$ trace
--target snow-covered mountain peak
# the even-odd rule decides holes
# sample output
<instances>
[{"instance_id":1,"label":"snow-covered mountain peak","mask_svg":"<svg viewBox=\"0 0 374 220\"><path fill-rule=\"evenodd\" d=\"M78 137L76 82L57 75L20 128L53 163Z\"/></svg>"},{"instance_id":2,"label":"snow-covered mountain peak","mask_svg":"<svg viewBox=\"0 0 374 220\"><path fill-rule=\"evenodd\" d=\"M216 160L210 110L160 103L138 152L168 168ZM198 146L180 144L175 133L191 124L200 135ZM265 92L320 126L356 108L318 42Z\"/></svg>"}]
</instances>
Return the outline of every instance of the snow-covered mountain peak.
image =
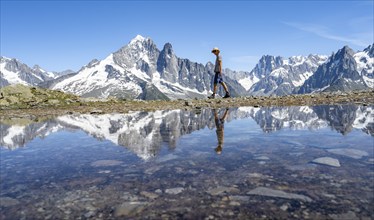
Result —
<instances>
[{"instance_id":1,"label":"snow-covered mountain peak","mask_svg":"<svg viewBox=\"0 0 374 220\"><path fill-rule=\"evenodd\" d=\"M323 64L324 63L328 60L328 56L326 55L311 54L307 56L307 59L319 65Z\"/></svg>"},{"instance_id":2,"label":"snow-covered mountain peak","mask_svg":"<svg viewBox=\"0 0 374 220\"><path fill-rule=\"evenodd\" d=\"M149 51L154 49L157 48L155 44L152 39L148 37L146 38L140 35L138 35L130 41L128 45L126 45L119 50L122 50L126 48L132 50L132 52L138 51L142 51L143 52L148 50Z\"/></svg>"},{"instance_id":3,"label":"snow-covered mountain peak","mask_svg":"<svg viewBox=\"0 0 374 220\"><path fill-rule=\"evenodd\" d=\"M322 55L311 54L307 56L297 55L299 56L292 56L287 59L284 59L283 61L283 65L287 65L292 66L294 67L299 65L308 64L312 66L317 66L325 62L328 58L328 56Z\"/></svg>"},{"instance_id":4,"label":"snow-covered mountain peak","mask_svg":"<svg viewBox=\"0 0 374 220\"><path fill-rule=\"evenodd\" d=\"M0 57L0 63L7 62L5 61L9 61L12 59L7 57L1 56Z\"/></svg>"},{"instance_id":5,"label":"snow-covered mountain peak","mask_svg":"<svg viewBox=\"0 0 374 220\"><path fill-rule=\"evenodd\" d=\"M284 62L283 64L290 65L298 65L303 63L304 61L305 63L306 57L300 55L298 56L292 56L287 59L288 60L283 60L288 62Z\"/></svg>"},{"instance_id":6,"label":"snow-covered mountain peak","mask_svg":"<svg viewBox=\"0 0 374 220\"><path fill-rule=\"evenodd\" d=\"M335 59L339 58L342 59L348 56L353 56L355 52L348 46L347 45L345 46L330 57L330 59Z\"/></svg>"},{"instance_id":7,"label":"snow-covered mountain peak","mask_svg":"<svg viewBox=\"0 0 374 220\"><path fill-rule=\"evenodd\" d=\"M282 65L284 59L282 57L278 56L265 55L263 56L262 56L255 68L256 73L257 71L257 76L261 78L263 78L269 75L272 71L274 69Z\"/></svg>"},{"instance_id":8,"label":"snow-covered mountain peak","mask_svg":"<svg viewBox=\"0 0 374 220\"><path fill-rule=\"evenodd\" d=\"M124 46L113 54L114 59L115 63L124 68L131 68L135 67L137 69L143 69L157 62L157 59L160 52L154 42L149 38L145 38L139 35L132 40L131 40L129 44ZM149 75L152 73L147 71Z\"/></svg>"},{"instance_id":9,"label":"snow-covered mountain peak","mask_svg":"<svg viewBox=\"0 0 374 220\"><path fill-rule=\"evenodd\" d=\"M47 72L38 65L34 65L32 69L35 71L39 71L44 73Z\"/></svg>"},{"instance_id":10,"label":"snow-covered mountain peak","mask_svg":"<svg viewBox=\"0 0 374 220\"><path fill-rule=\"evenodd\" d=\"M180 59L173 53L171 43L166 44L161 52L150 38L145 38L139 35L124 46L101 61L94 60L83 68L75 75L53 85L52 89L56 89L87 97L103 97L114 96L119 98L134 99L162 99L192 97L204 97L210 87L210 81L211 77L204 77L203 74L209 75L210 73L201 65L192 62L186 59Z\"/></svg>"},{"instance_id":11,"label":"snow-covered mountain peak","mask_svg":"<svg viewBox=\"0 0 374 220\"><path fill-rule=\"evenodd\" d=\"M150 39L148 38L146 38L140 35L137 35L136 37L131 40L129 44L136 44L134 43L145 41L146 39Z\"/></svg>"}]
</instances>

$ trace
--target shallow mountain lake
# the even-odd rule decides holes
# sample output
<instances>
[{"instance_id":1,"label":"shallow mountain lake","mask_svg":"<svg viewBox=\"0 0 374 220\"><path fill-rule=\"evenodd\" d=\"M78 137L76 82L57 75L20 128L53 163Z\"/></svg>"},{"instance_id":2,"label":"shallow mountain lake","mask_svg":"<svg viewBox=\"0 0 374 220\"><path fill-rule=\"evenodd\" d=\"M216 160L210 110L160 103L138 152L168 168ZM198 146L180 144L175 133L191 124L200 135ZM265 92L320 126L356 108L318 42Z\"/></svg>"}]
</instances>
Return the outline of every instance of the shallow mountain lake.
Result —
<instances>
[{"instance_id":1,"label":"shallow mountain lake","mask_svg":"<svg viewBox=\"0 0 374 220\"><path fill-rule=\"evenodd\" d=\"M343 105L339 106L307 106L259 108L247 107L224 109L204 109L190 112L182 110L147 112L132 112L128 114L76 115L67 115L47 120L9 120L0 122L1 169L0 176L0 219L223 219L374 219L374 106Z\"/></svg>"}]
</instances>

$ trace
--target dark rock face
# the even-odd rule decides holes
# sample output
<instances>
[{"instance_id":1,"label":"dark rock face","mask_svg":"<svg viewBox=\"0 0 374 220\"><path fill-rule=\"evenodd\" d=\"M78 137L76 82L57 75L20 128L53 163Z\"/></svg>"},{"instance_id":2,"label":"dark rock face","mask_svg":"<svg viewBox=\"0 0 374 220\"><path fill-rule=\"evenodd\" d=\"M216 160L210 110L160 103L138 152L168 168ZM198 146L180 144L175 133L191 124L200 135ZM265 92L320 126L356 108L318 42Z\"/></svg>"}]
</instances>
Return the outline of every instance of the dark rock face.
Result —
<instances>
[{"instance_id":1,"label":"dark rock face","mask_svg":"<svg viewBox=\"0 0 374 220\"><path fill-rule=\"evenodd\" d=\"M157 70L160 74L161 73L160 77L168 81L173 83L177 82L178 78L178 76L179 75L175 74L180 72L179 69L180 69L178 59L175 55L173 51L172 46L170 43L166 43L168 44L165 44L163 50L161 51L157 61Z\"/></svg>"},{"instance_id":2,"label":"dark rock face","mask_svg":"<svg viewBox=\"0 0 374 220\"><path fill-rule=\"evenodd\" d=\"M345 46L336 53L331 56L328 61L320 66L314 74L314 75L309 78L300 89L298 92L300 94L306 93L310 93L316 91L347 91L367 89L368 87L364 81L363 77L357 70L357 64L354 58L354 52L347 46Z\"/></svg>"},{"instance_id":3,"label":"dark rock face","mask_svg":"<svg viewBox=\"0 0 374 220\"><path fill-rule=\"evenodd\" d=\"M140 94L137 98L137 99L148 100L168 100L170 99L157 88L157 87L150 83L144 82L140 84L143 90L143 93Z\"/></svg>"},{"instance_id":4,"label":"dark rock face","mask_svg":"<svg viewBox=\"0 0 374 220\"><path fill-rule=\"evenodd\" d=\"M366 49L365 47L364 52L369 53L367 54L371 57L374 57L374 44L371 45L369 45Z\"/></svg>"},{"instance_id":5,"label":"dark rock face","mask_svg":"<svg viewBox=\"0 0 374 220\"><path fill-rule=\"evenodd\" d=\"M6 80L1 72L0 73L0 88L10 85L10 83Z\"/></svg>"}]
</instances>

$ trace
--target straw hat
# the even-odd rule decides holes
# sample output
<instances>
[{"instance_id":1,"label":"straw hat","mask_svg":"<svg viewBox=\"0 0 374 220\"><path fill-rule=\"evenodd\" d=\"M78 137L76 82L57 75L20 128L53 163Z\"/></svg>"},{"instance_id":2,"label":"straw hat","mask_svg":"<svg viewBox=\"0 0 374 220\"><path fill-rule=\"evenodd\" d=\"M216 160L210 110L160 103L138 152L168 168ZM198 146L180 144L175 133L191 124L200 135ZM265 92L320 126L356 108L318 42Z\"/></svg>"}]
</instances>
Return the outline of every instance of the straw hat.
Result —
<instances>
[{"instance_id":1,"label":"straw hat","mask_svg":"<svg viewBox=\"0 0 374 220\"><path fill-rule=\"evenodd\" d=\"M214 47L212 50L212 53L215 51L221 52L220 51L218 47Z\"/></svg>"}]
</instances>

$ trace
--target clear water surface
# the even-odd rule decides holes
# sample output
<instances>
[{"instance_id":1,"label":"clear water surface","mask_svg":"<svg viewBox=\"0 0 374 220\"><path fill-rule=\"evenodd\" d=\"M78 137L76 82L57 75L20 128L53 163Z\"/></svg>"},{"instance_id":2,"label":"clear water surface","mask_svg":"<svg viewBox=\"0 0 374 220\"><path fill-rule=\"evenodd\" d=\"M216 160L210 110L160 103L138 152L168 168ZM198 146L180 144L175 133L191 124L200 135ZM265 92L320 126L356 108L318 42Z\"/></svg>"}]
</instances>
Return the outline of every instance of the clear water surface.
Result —
<instances>
[{"instance_id":1,"label":"clear water surface","mask_svg":"<svg viewBox=\"0 0 374 220\"><path fill-rule=\"evenodd\" d=\"M259 108L247 107L227 109L205 109L193 112L180 110L149 112L134 112L127 114L81 115L67 115L44 121L27 122L18 120L0 121L1 168L0 173L0 219L169 219L366 219L374 219L374 106L339 106L307 106Z\"/></svg>"}]
</instances>

